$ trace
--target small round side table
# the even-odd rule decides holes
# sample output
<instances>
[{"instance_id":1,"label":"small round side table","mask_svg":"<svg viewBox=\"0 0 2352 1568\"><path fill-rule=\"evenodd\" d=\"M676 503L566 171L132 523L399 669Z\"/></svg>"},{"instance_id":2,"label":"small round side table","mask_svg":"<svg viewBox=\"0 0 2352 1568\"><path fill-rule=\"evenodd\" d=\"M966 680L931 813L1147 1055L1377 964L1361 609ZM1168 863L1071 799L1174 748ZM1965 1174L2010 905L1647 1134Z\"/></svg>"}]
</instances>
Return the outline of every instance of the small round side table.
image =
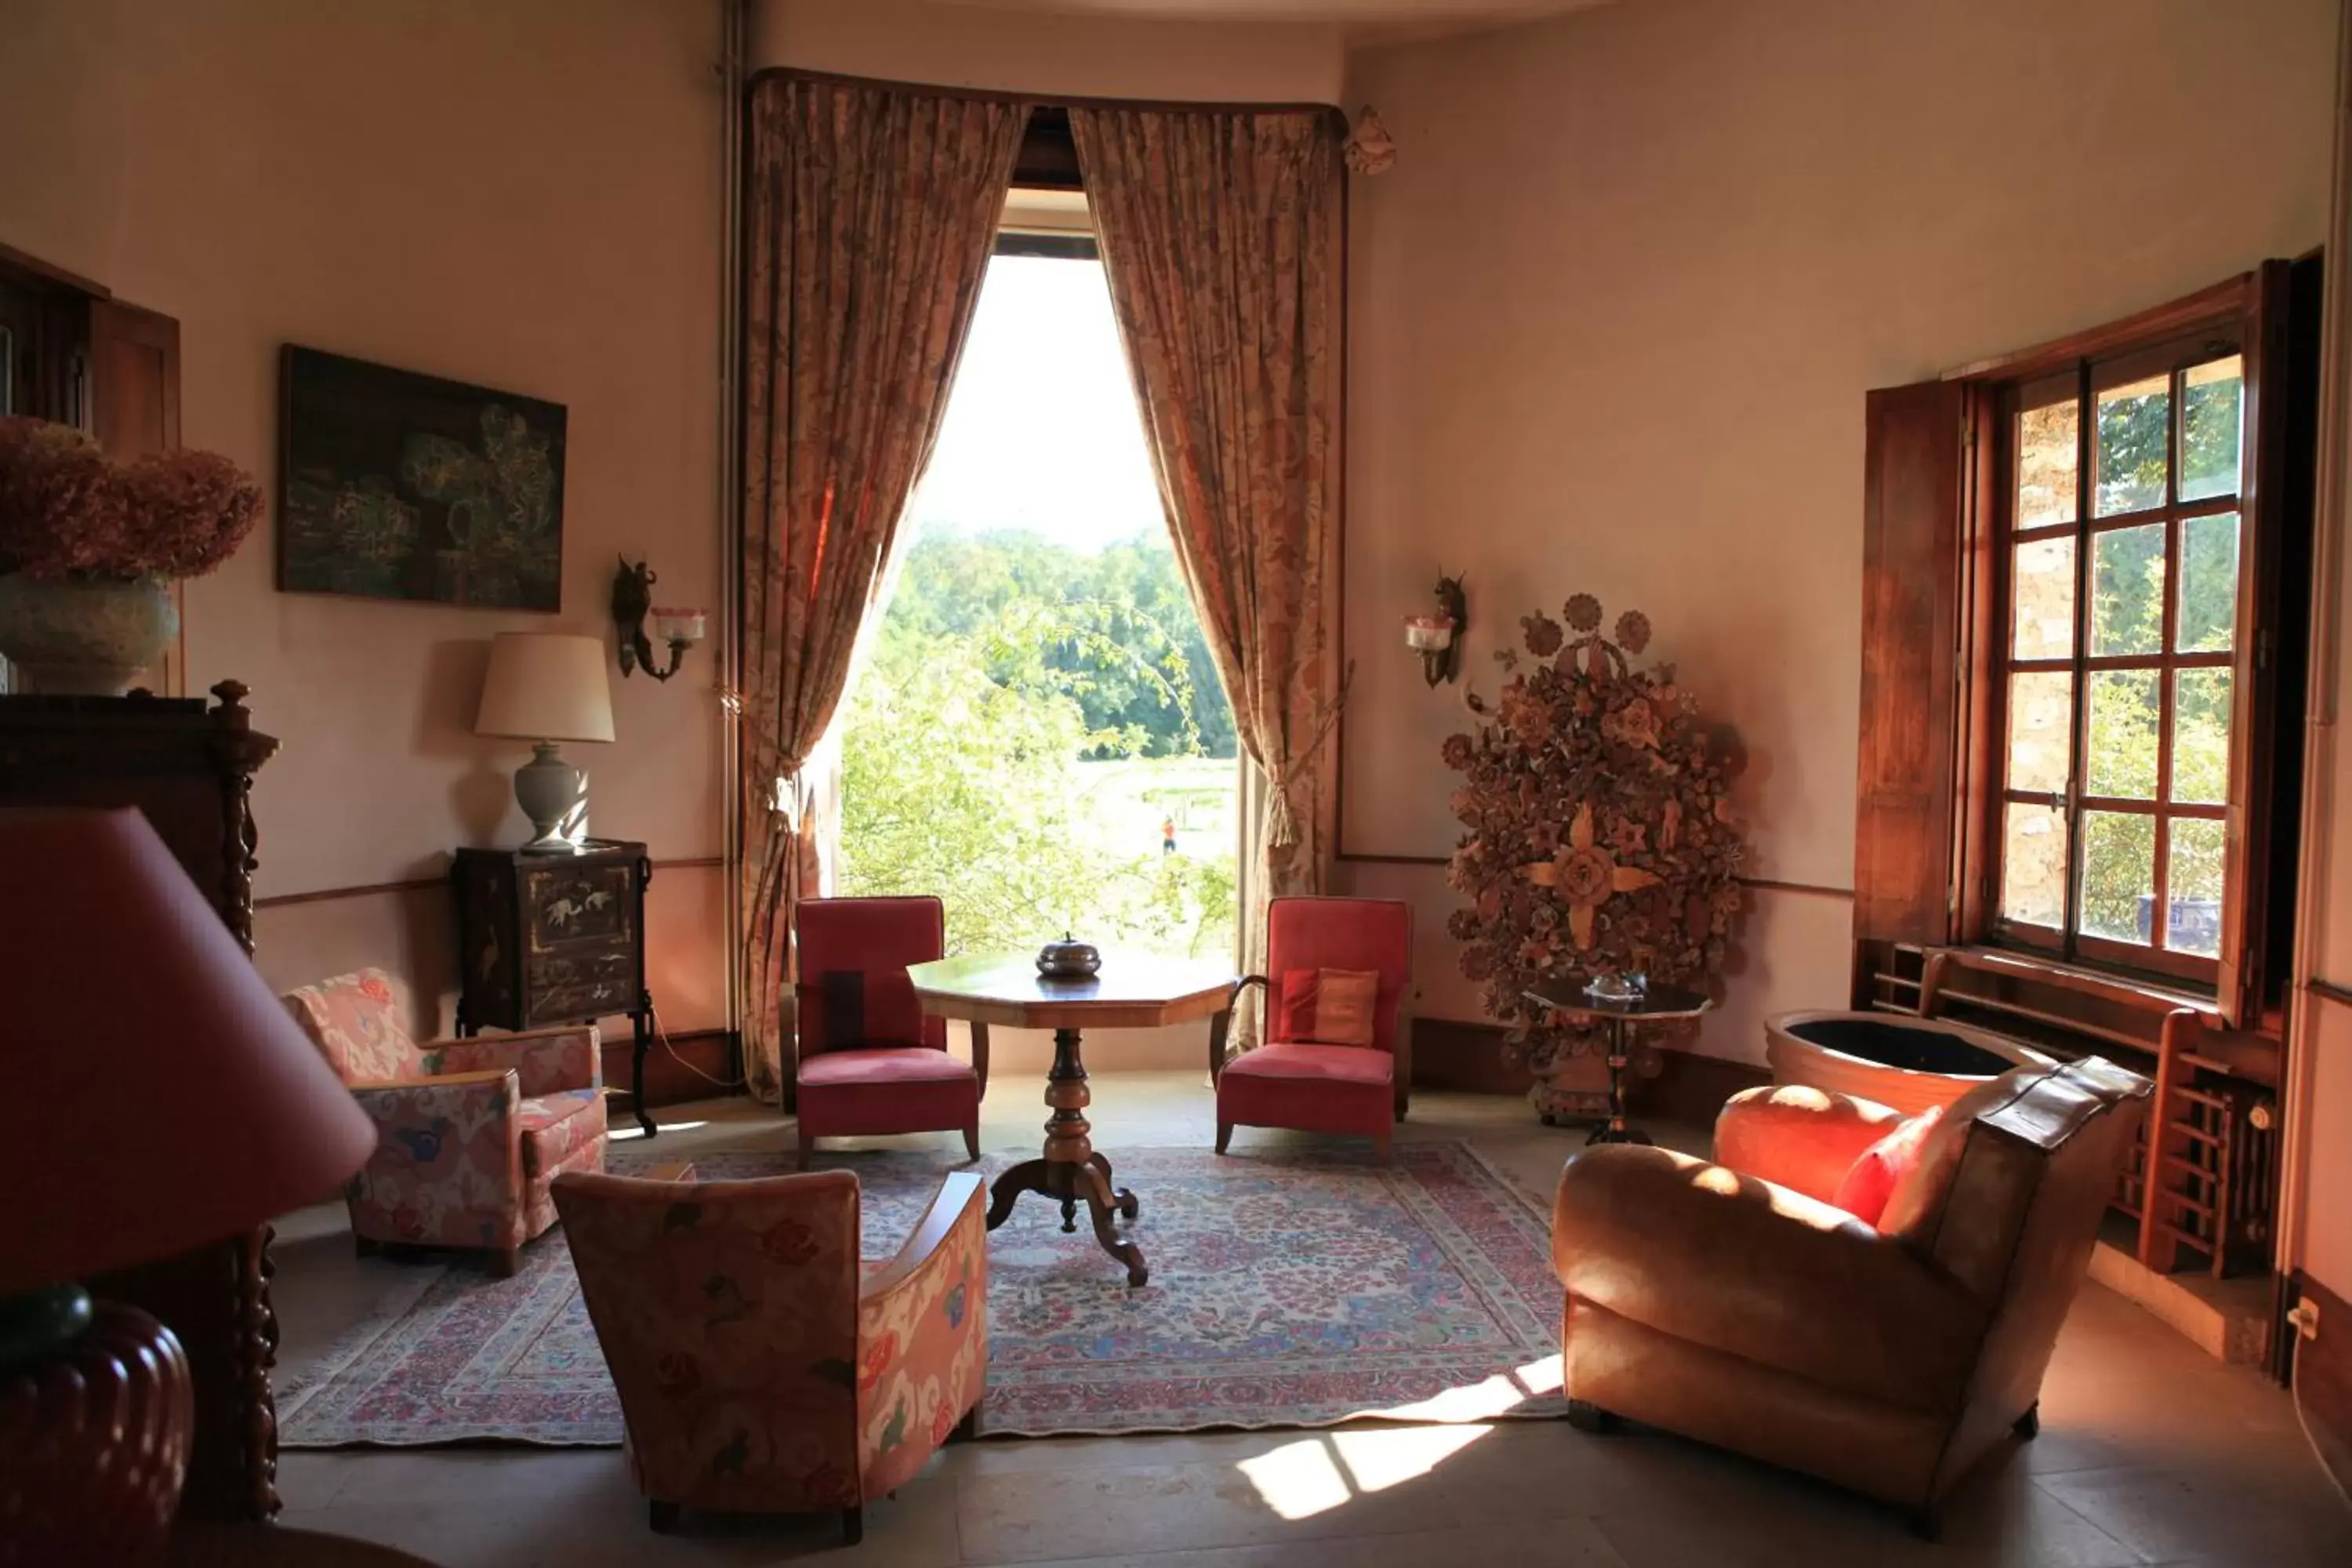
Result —
<instances>
[{"instance_id":1,"label":"small round side table","mask_svg":"<svg viewBox=\"0 0 2352 1568\"><path fill-rule=\"evenodd\" d=\"M1571 1021L1587 1025L1598 1023L1605 1026L1609 1041L1610 1105L1606 1121L1591 1132L1587 1144L1622 1142L1652 1143L1651 1137L1626 1123L1625 1075L1630 1060L1633 1032L1641 1026L1696 1017L1714 1005L1706 994L1678 987L1652 984L1643 995L1624 1001L1607 1001L1589 995L1578 981L1540 982L1524 992L1528 999Z\"/></svg>"}]
</instances>

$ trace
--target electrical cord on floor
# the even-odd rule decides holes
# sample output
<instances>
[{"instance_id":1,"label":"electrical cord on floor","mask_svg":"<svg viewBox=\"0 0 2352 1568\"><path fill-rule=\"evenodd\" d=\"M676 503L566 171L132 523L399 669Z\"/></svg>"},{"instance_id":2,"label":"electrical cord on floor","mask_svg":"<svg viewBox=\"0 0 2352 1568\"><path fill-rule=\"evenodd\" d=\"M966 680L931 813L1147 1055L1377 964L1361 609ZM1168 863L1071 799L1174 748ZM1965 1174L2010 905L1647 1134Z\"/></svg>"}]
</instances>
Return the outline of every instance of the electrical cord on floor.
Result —
<instances>
[{"instance_id":1,"label":"electrical cord on floor","mask_svg":"<svg viewBox=\"0 0 2352 1568\"><path fill-rule=\"evenodd\" d=\"M2346 1479L2338 1476L2331 1467L2312 1429L2298 1392L2294 1385L2294 1379L2299 1379L2302 1357L2298 1353L2290 1385L2290 1400L2299 1426L2319 1465L2321 1472L2330 1482L2347 1506L2352 1506L2352 1489L2347 1489Z\"/></svg>"},{"instance_id":2,"label":"electrical cord on floor","mask_svg":"<svg viewBox=\"0 0 2352 1568\"><path fill-rule=\"evenodd\" d=\"M701 1070L677 1052L660 1024L657 1010L650 1014L656 1039L666 1053L680 1067L715 1087L724 1089L731 1089L747 1087L748 1076L730 1079L722 1079Z\"/></svg>"}]
</instances>

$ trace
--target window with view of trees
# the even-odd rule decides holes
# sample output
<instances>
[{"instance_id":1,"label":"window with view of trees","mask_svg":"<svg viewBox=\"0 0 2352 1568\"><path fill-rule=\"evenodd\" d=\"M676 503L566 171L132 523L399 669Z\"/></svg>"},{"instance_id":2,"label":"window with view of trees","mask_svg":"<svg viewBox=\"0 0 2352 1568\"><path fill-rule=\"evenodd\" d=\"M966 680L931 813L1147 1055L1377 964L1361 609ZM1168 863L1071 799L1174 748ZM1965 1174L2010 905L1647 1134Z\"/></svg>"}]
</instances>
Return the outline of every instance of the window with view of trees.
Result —
<instances>
[{"instance_id":1,"label":"window with view of trees","mask_svg":"<svg viewBox=\"0 0 2352 1568\"><path fill-rule=\"evenodd\" d=\"M2035 1001L2005 993L1983 1006L2112 1040L2119 1008L2183 1005L2242 1030L2271 1028L2282 1005L2292 936L2303 753L2316 437L2320 265L2279 259L2140 314L1902 386L1872 390L1865 404L1863 645L1855 875L1856 1005L1925 1006L1933 952L1995 986L2034 986Z\"/></svg>"},{"instance_id":2,"label":"window with view of trees","mask_svg":"<svg viewBox=\"0 0 2352 1568\"><path fill-rule=\"evenodd\" d=\"M2243 361L2200 339L2179 347L2079 369L2011 392L2004 747L1998 911L2003 931L2032 942L2210 978L2220 952L2226 870L2242 535Z\"/></svg>"},{"instance_id":3,"label":"window with view of trees","mask_svg":"<svg viewBox=\"0 0 2352 1568\"><path fill-rule=\"evenodd\" d=\"M931 463L909 509L903 558L870 649L845 702L840 890L843 894L937 893L946 902L949 952L1024 947L1071 931L1097 943L1184 954L1230 952L1236 934L1238 765L1234 722L1173 551L1100 265L1085 241L992 259Z\"/></svg>"}]
</instances>

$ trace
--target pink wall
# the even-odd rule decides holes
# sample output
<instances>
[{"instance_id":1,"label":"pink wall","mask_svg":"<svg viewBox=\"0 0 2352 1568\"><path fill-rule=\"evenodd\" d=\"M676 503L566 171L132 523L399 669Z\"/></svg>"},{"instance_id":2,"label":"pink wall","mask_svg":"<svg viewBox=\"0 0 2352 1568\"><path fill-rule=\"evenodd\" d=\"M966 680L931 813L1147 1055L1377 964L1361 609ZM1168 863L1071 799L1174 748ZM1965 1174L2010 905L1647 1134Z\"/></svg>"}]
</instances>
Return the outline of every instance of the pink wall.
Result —
<instances>
[{"instance_id":1,"label":"pink wall","mask_svg":"<svg viewBox=\"0 0 2352 1568\"><path fill-rule=\"evenodd\" d=\"M2339 991L2352 984L2352 742L2339 724L2345 693L2352 688L2352 639L2345 636L2344 614L2352 576L2352 553L2342 553L2347 522L2352 522L2352 327L2343 293L2352 279L2352 119L2339 123L2327 288L2337 296L2331 303L2322 405L2331 416L2321 431L2321 474L2333 477L2331 490L2320 497L2320 579L2313 586L2314 624L2334 630L2333 665L2315 679L2312 711L2319 721L2309 732L2314 779L2306 799L2305 864L2312 873L2300 892L2298 918L2307 976ZM2295 1201L2291 1214L2283 1204L2284 1258L2340 1298L2352 1297L2352 1209L2343 1199L2352 1192L2352 1012L2335 1000L2306 994L2288 1091L2292 1113L2284 1182ZM2352 66L2352 37L2347 37L2339 57ZM2336 551L2334 573L2327 573L2329 541ZM2352 116L2352 95L2338 109Z\"/></svg>"},{"instance_id":2,"label":"pink wall","mask_svg":"<svg viewBox=\"0 0 2352 1568\"><path fill-rule=\"evenodd\" d=\"M1348 851L1442 857L1455 839L1439 742L1465 722L1457 688L1426 690L1395 624L1426 606L1438 571L1466 573L1472 620L1466 679L1492 694L1496 650L1527 612L1581 590L1652 616L1658 657L1744 734L1753 763L1741 790L1759 879L1851 889L1857 714L1864 393L2152 305L2320 240L2326 222L2336 5L2331 0L2082 0L2059 7L2021 0L1824 0L1792 7L1726 0L1642 0L1506 32L1357 56L1346 100L1375 103L1402 147L1392 174L1355 183L1347 605L1358 682L1344 735ZM1851 910L1833 899L1759 889L1747 921L1744 967L1704 1040L1711 1053L1760 1060L1760 1016L1845 994ZM1437 868L1362 867L1357 880L1409 894L1433 932L1453 903ZM1474 1016L1475 1001L1442 950L1423 954L1423 1013Z\"/></svg>"},{"instance_id":3,"label":"pink wall","mask_svg":"<svg viewBox=\"0 0 2352 1568\"><path fill-rule=\"evenodd\" d=\"M787 65L848 75L1001 89L1183 100L1337 102L1342 84L1344 43L1337 25L1181 21L1062 12L1013 11L920 0L754 0L750 55L754 67Z\"/></svg>"},{"instance_id":4,"label":"pink wall","mask_svg":"<svg viewBox=\"0 0 2352 1568\"><path fill-rule=\"evenodd\" d=\"M506 778L528 749L469 733L486 646L500 628L600 631L616 552L651 554L665 600L713 605L719 596L716 392L720 212L716 0L343 0L324 5L233 0L183 6L126 0L15 0L0 13L0 57L13 65L0 104L0 238L181 320L184 439L236 457L276 489L278 350L289 341L567 404L564 609L552 618L274 592L272 519L224 570L187 592L191 689L231 675L251 685L257 722L286 742L257 786L264 897L435 876L452 845L515 842L525 828ZM717 706L707 650L668 686L614 678L618 742L573 749L593 774L595 829L647 841L656 858L699 859L720 852ZM421 981L446 963L439 900L389 896L263 910L259 933L273 978L293 979L407 951ZM679 1029L724 1022L719 876L703 868L656 881L656 956Z\"/></svg>"}]
</instances>

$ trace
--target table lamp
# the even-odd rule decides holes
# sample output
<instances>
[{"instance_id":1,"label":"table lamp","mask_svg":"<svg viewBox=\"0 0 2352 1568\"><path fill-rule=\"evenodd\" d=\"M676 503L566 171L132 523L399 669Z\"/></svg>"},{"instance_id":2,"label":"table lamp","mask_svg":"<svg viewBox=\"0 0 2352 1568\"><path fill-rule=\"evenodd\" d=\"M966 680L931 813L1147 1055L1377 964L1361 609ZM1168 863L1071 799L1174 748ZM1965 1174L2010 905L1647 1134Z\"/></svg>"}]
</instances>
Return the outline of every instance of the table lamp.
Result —
<instances>
[{"instance_id":1,"label":"table lamp","mask_svg":"<svg viewBox=\"0 0 2352 1568\"><path fill-rule=\"evenodd\" d=\"M160 1550L178 1501L192 1433L193 1398L185 1356L172 1331L135 1308L93 1301L79 1279L219 1242L331 1193L365 1161L375 1142L372 1124L278 1003L212 907L137 810L0 810L0 1060L16 1103L30 1109L0 1142L0 1190L9 1196L0 1232L0 1563L138 1563Z\"/></svg>"},{"instance_id":2,"label":"table lamp","mask_svg":"<svg viewBox=\"0 0 2352 1568\"><path fill-rule=\"evenodd\" d=\"M578 849L576 823L585 816L586 773L561 758L559 741L609 742L615 739L602 638L551 633L500 633L495 637L475 728L477 734L532 741L535 755L514 773L514 794L536 833L521 848L530 853L573 853Z\"/></svg>"}]
</instances>

